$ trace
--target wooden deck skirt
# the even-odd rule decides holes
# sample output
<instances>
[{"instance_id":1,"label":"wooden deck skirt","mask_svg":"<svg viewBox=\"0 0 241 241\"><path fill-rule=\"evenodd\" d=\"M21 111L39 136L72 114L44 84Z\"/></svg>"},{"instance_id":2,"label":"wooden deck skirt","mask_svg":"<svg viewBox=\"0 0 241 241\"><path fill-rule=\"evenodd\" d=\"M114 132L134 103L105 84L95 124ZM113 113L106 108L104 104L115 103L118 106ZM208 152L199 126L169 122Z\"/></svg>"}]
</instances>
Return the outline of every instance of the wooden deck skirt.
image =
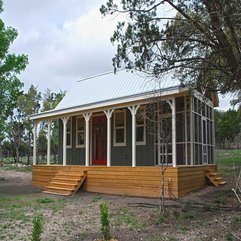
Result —
<instances>
[{"instance_id":1,"label":"wooden deck skirt","mask_svg":"<svg viewBox=\"0 0 241 241\"><path fill-rule=\"evenodd\" d=\"M32 169L32 182L33 186L44 187L49 183L54 175L59 171L69 170L76 171L87 171L87 177L83 186L83 189L89 192L134 196L149 197L159 197L161 188L161 171L160 167L127 167L117 166L113 167L99 166L90 166L90 167L70 165L65 166L57 165L35 165ZM207 181L205 175L205 169L216 171L218 166L214 165L201 165L199 166L188 166L168 167L164 175L165 183L165 198L174 197L179 198L187 194L187 193L201 189L207 185Z\"/></svg>"}]
</instances>

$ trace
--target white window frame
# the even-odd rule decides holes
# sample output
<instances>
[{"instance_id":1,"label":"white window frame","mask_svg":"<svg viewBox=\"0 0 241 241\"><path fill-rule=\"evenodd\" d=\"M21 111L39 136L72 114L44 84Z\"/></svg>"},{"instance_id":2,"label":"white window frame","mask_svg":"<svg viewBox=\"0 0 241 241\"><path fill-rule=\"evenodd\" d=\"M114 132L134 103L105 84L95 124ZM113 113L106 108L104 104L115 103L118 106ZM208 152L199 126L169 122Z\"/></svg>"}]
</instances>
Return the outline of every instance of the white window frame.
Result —
<instances>
[{"instance_id":1,"label":"white window frame","mask_svg":"<svg viewBox=\"0 0 241 241\"><path fill-rule=\"evenodd\" d=\"M138 114L138 112L142 112L143 114L143 124L139 124L139 126L136 120L136 132L137 134L137 129L138 127L142 127L143 125L143 141L136 141L136 145L146 145L146 108L147 107L143 106L139 108L137 112L137 116Z\"/></svg>"},{"instance_id":2,"label":"white window frame","mask_svg":"<svg viewBox=\"0 0 241 241\"><path fill-rule=\"evenodd\" d=\"M73 125L72 121L72 117L70 117L67 122L66 127L66 148L72 148L72 123ZM68 138L67 137L69 133L70 135L70 145L67 145L67 142ZM70 120L70 130L68 133L68 123Z\"/></svg>"},{"instance_id":3,"label":"white window frame","mask_svg":"<svg viewBox=\"0 0 241 241\"><path fill-rule=\"evenodd\" d=\"M126 111L125 109L123 110L118 110L114 111L114 129L113 127L114 132L113 145L116 147L122 146L126 146ZM116 140L116 129L122 129L120 128L124 128L124 142L122 143L117 143ZM122 127L116 127L116 114L119 113L123 113L124 115L124 126Z\"/></svg>"},{"instance_id":4,"label":"white window frame","mask_svg":"<svg viewBox=\"0 0 241 241\"><path fill-rule=\"evenodd\" d=\"M85 121L84 117L81 116L77 116L76 119L76 148L85 148ZM78 145L78 133L83 133L84 139L84 144ZM80 118L83 122L83 129L82 131L78 130L78 121Z\"/></svg>"}]
</instances>

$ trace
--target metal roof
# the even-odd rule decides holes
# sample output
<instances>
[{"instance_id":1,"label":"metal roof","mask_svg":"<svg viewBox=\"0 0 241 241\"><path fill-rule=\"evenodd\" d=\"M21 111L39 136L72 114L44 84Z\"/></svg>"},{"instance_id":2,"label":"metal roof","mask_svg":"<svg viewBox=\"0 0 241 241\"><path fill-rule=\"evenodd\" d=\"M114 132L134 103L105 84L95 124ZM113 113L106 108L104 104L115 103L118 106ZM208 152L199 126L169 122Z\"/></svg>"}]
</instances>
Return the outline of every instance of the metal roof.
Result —
<instances>
[{"instance_id":1,"label":"metal roof","mask_svg":"<svg viewBox=\"0 0 241 241\"><path fill-rule=\"evenodd\" d=\"M163 74L160 78L149 77L145 74L137 71L133 72L124 70L119 70L116 74L112 72L107 73L83 79L74 83L72 88L68 91L63 99L55 109L53 110L35 114L30 117L32 119L48 118L52 116L68 114L77 111L82 111L94 108L100 108L111 104L113 105L153 97L153 94L157 93L158 95L163 94L170 94L171 91L184 91L184 89L180 88L180 81L172 77L174 75L170 73Z\"/></svg>"},{"instance_id":2,"label":"metal roof","mask_svg":"<svg viewBox=\"0 0 241 241\"><path fill-rule=\"evenodd\" d=\"M171 74L165 74L159 79L148 77L144 74L140 72L132 72L124 70L120 70L115 75L113 72L107 73L84 79L79 81L74 84L72 89L66 93L66 95L63 99L55 109L56 110L66 109L68 108L90 104L98 103L121 98L128 97L135 95L147 93L160 90L164 90L171 87L175 87L180 86L180 82L172 78Z\"/></svg>"}]
</instances>

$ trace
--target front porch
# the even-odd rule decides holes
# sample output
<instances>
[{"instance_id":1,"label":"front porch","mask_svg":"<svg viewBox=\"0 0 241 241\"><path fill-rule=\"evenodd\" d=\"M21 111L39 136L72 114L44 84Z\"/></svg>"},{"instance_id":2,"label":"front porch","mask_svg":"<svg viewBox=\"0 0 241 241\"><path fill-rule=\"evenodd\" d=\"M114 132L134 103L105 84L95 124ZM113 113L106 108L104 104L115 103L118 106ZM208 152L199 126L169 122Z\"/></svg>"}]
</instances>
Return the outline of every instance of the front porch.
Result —
<instances>
[{"instance_id":1,"label":"front porch","mask_svg":"<svg viewBox=\"0 0 241 241\"><path fill-rule=\"evenodd\" d=\"M93 192L109 194L150 197L160 197L161 185L161 167L137 167L117 166L113 167L99 166L90 166L90 167L71 165L66 166L56 165L35 165L32 170L32 185L45 188L55 175L60 171L68 172L69 171L84 172L84 170L87 174L85 181L83 184L82 189L89 192ZM164 194L166 198L179 198L192 191L195 191L204 188L207 184L206 174L205 171L210 170L216 173L217 167L215 164L209 165L186 166L168 167L167 168L164 174L164 184L165 192Z\"/></svg>"}]
</instances>

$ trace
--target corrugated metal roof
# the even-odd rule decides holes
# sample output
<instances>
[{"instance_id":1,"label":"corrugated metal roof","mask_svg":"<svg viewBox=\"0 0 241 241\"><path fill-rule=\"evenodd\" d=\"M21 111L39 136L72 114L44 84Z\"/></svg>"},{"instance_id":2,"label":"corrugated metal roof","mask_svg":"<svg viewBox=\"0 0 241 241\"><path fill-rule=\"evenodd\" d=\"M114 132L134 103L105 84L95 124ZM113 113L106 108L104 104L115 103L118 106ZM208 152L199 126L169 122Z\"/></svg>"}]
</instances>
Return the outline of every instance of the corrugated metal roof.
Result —
<instances>
[{"instance_id":1,"label":"corrugated metal roof","mask_svg":"<svg viewBox=\"0 0 241 241\"><path fill-rule=\"evenodd\" d=\"M120 98L127 98L131 96L138 95L160 90L165 90L174 87L180 86L180 82L172 77L172 75L167 73L160 78L159 79L147 77L148 76L140 72L133 72L124 70L120 70L115 75L113 72L100 75L84 79L75 83L74 84L72 89L68 91L63 99L55 109L56 110L60 110L65 109L97 103L103 102Z\"/></svg>"}]
</instances>

